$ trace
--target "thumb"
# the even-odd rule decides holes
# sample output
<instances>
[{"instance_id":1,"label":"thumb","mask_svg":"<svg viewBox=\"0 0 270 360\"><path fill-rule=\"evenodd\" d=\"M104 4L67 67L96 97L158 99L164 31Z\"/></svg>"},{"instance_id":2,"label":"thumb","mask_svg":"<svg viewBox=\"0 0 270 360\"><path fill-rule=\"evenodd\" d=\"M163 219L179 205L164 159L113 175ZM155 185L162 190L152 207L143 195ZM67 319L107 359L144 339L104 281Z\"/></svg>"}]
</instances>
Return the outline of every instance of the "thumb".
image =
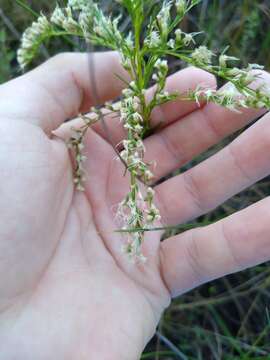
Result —
<instances>
[{"instance_id":1,"label":"thumb","mask_svg":"<svg viewBox=\"0 0 270 360\"><path fill-rule=\"evenodd\" d=\"M118 96L124 84L116 75L123 77L128 77L120 64L120 57L118 53L114 52L106 52L104 53L83 54L81 53L64 53L56 56L34 70L18 78L0 86L0 109L1 117L9 121L21 119L34 124L40 127L48 134L59 127L64 121L75 116L80 112L87 111L94 103L96 98L102 102L113 99ZM89 56L93 56L90 65Z\"/></svg>"}]
</instances>

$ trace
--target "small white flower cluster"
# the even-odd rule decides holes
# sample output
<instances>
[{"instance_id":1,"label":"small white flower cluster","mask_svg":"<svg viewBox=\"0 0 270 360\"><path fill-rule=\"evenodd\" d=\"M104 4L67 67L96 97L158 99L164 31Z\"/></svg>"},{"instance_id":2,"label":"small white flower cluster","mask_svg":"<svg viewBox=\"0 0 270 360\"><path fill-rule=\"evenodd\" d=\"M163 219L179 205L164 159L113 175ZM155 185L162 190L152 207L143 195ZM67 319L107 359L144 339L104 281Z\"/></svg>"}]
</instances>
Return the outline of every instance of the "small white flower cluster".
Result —
<instances>
[{"instance_id":1,"label":"small white flower cluster","mask_svg":"<svg viewBox=\"0 0 270 360\"><path fill-rule=\"evenodd\" d=\"M74 172L74 183L77 190L81 191L85 191L84 184L86 180L86 176L85 171L83 166L85 161L87 160L87 156L83 154L84 147L84 143L83 143L85 135L89 127L96 123L100 118L100 114L98 109L92 108L92 112L89 116L79 115L85 124L78 128L72 128L73 132L72 137L68 140L67 145L69 149L73 152L76 165Z\"/></svg>"},{"instance_id":2,"label":"small white flower cluster","mask_svg":"<svg viewBox=\"0 0 270 360\"><path fill-rule=\"evenodd\" d=\"M183 35L183 40L184 46L189 46L191 44L195 44L194 36L198 34L199 33L183 33L184 37ZM177 34L176 35L177 37Z\"/></svg>"},{"instance_id":3,"label":"small white flower cluster","mask_svg":"<svg viewBox=\"0 0 270 360\"><path fill-rule=\"evenodd\" d=\"M64 8L56 7L51 17L51 22L71 33L83 34L86 39L94 40L97 39L104 45L109 43L110 44L114 43L115 47L119 47L119 43L123 42L123 38L118 28L119 17L112 20L104 15L104 13L99 9L97 5L90 2L86 3L85 1L70 1L68 7ZM76 12L77 9L79 13Z\"/></svg>"},{"instance_id":4,"label":"small white flower cluster","mask_svg":"<svg viewBox=\"0 0 270 360\"><path fill-rule=\"evenodd\" d=\"M187 6L187 1L185 0L175 0L175 4L177 12L177 13L182 14L184 14L186 10Z\"/></svg>"},{"instance_id":5,"label":"small white flower cluster","mask_svg":"<svg viewBox=\"0 0 270 360\"><path fill-rule=\"evenodd\" d=\"M176 30L175 35L176 33L176 39L167 39L171 31L172 19L171 14L173 5L173 1L164 1L161 9L156 17L156 21L153 25L153 27L149 33L145 40L145 46L149 48L149 49L153 49L158 48L162 44L163 46L166 41L169 48L174 49L177 42L182 42L182 34L184 34L180 29ZM176 0L175 3L177 13L181 12L183 16L186 11L188 6L188 2L184 0ZM191 43L193 38L191 34L185 34L184 43Z\"/></svg>"},{"instance_id":6,"label":"small white flower cluster","mask_svg":"<svg viewBox=\"0 0 270 360\"><path fill-rule=\"evenodd\" d=\"M96 4L89 0L70 0L67 7L62 8L57 5L49 20L46 16L42 15L24 32L20 49L18 51L18 61L22 69L29 64L35 56L40 46L45 39L53 36L70 35L84 37L87 41L91 41L95 44L104 46L121 51L122 46L131 47L131 37L124 38L118 28L120 17L113 19L106 17L102 11Z\"/></svg>"},{"instance_id":7,"label":"small white flower cluster","mask_svg":"<svg viewBox=\"0 0 270 360\"><path fill-rule=\"evenodd\" d=\"M126 163L129 170L131 172L137 177L141 178L146 184L153 179L153 175L146 165L143 160L145 151L144 146L142 140L144 128L143 124L143 117L140 112L140 104L139 100L136 95L135 91L135 83L131 82L129 89L123 90L123 98L121 102L120 113L120 120L124 123L124 127L128 132L128 138L123 143L124 149L121 154L121 156Z\"/></svg>"},{"instance_id":8,"label":"small white flower cluster","mask_svg":"<svg viewBox=\"0 0 270 360\"><path fill-rule=\"evenodd\" d=\"M40 15L37 20L38 21L33 22L32 26L27 29L22 36L21 45L17 53L17 59L20 66L23 70L25 68L29 61L31 61L36 50L40 45L44 39L44 38L51 30L51 25L47 19L44 15Z\"/></svg>"},{"instance_id":9,"label":"small white flower cluster","mask_svg":"<svg viewBox=\"0 0 270 360\"><path fill-rule=\"evenodd\" d=\"M222 66L219 67L219 71L224 75L242 87L247 87L259 77L259 73L255 74L252 70L258 69L262 70L264 68L262 67L258 67L255 63L254 65L250 64L247 69L240 69L236 67L230 68Z\"/></svg>"},{"instance_id":10,"label":"small white flower cluster","mask_svg":"<svg viewBox=\"0 0 270 360\"><path fill-rule=\"evenodd\" d=\"M153 202L155 191L150 187L147 188L145 197L143 196L141 191L138 186L138 184L134 184L130 192L119 206L118 213L118 218L123 224L122 230L128 229L132 231L128 233L128 237L122 247L122 252L128 255L128 256L133 263L139 261L145 262L146 260L142 252L142 246L144 239L144 233L142 229L145 229L160 220L160 214Z\"/></svg>"},{"instance_id":11,"label":"small white flower cluster","mask_svg":"<svg viewBox=\"0 0 270 360\"><path fill-rule=\"evenodd\" d=\"M222 67L226 68L228 66L228 62L231 61L239 61L239 59L235 57L229 56L225 54L221 54L219 57L219 63L220 67Z\"/></svg>"},{"instance_id":12,"label":"small white flower cluster","mask_svg":"<svg viewBox=\"0 0 270 360\"><path fill-rule=\"evenodd\" d=\"M93 5L91 0L69 0L68 2L68 6L74 10L78 10L78 11L87 9Z\"/></svg>"},{"instance_id":13,"label":"small white flower cluster","mask_svg":"<svg viewBox=\"0 0 270 360\"><path fill-rule=\"evenodd\" d=\"M121 16L111 19L111 17L105 16L102 10L96 4L92 4L91 8L86 11L82 11L80 12L78 21L83 32L85 38L91 40L94 44L101 45L108 47L121 52L122 46L128 46L129 38L125 39L119 29L119 23Z\"/></svg>"},{"instance_id":14,"label":"small white flower cluster","mask_svg":"<svg viewBox=\"0 0 270 360\"><path fill-rule=\"evenodd\" d=\"M122 250L134 261L145 261L142 251L145 229L153 229L154 223L160 220L160 214L154 203L154 190L148 185L154 180L149 164L145 163L145 148L142 140L153 131L151 127L151 114L155 107L181 97L176 93L167 93L166 88L166 79L168 75L168 66L165 56L172 56L189 64L207 71L229 82L230 86L222 90L206 89L199 87L195 90L181 95L183 99L194 100L199 104L201 100L214 103L236 111L244 107L266 107L270 110L270 100L269 91L261 86L255 90L250 87L251 83L259 77L260 66L253 64L242 70L230 64L239 60L223 52L219 57L203 45L192 50L191 46L195 44L195 38L199 33L186 33L179 28L180 22L191 8L202 0L164 0L160 2L153 0L115 0L129 13L133 26L133 31L127 36L120 31L121 16L113 18L105 15L93 0L68 0L67 7L61 8L57 6L49 21L45 16L41 15L38 19L23 35L21 48L18 52L18 62L24 68L33 58L42 42L49 37L66 35L79 36L96 45L119 51L121 58L121 63L130 76L131 81L123 92L121 101L115 104L111 103L104 104L106 109L120 117L127 134L126 138L121 144L122 148L121 157L126 166L130 184L129 192L119 206L118 213L124 231L127 235L127 241ZM83 152L83 139L89 127L101 118L101 110L94 109L90 117L82 117L85 123L81 128L74 130L74 134L68 144L74 154L76 165L74 181L78 190L84 191L85 172L83 166L86 158ZM146 97L146 89L154 83L152 100ZM150 10L160 6L154 16L146 17Z\"/></svg>"},{"instance_id":15,"label":"small white flower cluster","mask_svg":"<svg viewBox=\"0 0 270 360\"><path fill-rule=\"evenodd\" d=\"M239 61L239 59L235 57L229 56L223 53L218 58L218 65L213 64L212 61L214 54L206 46L201 46L194 50L189 58L185 56L185 60L192 64L210 72L226 80L231 85L222 91L216 92L211 89L205 92L204 90L198 89L191 95L191 99L198 101L199 98L214 102L229 109L239 111L240 108L270 108L270 97L268 93L270 91L262 86L253 91L249 86L260 77L261 73L257 70L263 70L264 67L256 64L249 64L247 68L242 69L235 67L230 67L228 63L231 62Z\"/></svg>"},{"instance_id":16,"label":"small white flower cluster","mask_svg":"<svg viewBox=\"0 0 270 360\"><path fill-rule=\"evenodd\" d=\"M67 144L68 148L74 152L74 156L76 163L76 167L74 173L74 183L76 187L76 189L80 191L84 191L85 190L84 185L85 180L86 182L85 172L83 167L83 163L86 161L87 157L81 153L84 149L83 138L83 131L81 130L77 130L73 129L73 135L69 140Z\"/></svg>"},{"instance_id":17,"label":"small white flower cluster","mask_svg":"<svg viewBox=\"0 0 270 360\"><path fill-rule=\"evenodd\" d=\"M172 3L170 2L165 1L163 4L161 9L157 16L157 22L160 32L161 36L164 37L168 36L169 28L171 24L171 13Z\"/></svg>"},{"instance_id":18,"label":"small white flower cluster","mask_svg":"<svg viewBox=\"0 0 270 360\"><path fill-rule=\"evenodd\" d=\"M110 20L112 19L105 17L102 13L102 17L99 19L100 20L95 22L95 26L93 30L94 32L105 40L111 43L113 43L113 42L117 45L122 42L123 39L121 33L118 28L119 18L117 18L112 21Z\"/></svg>"},{"instance_id":19,"label":"small white flower cluster","mask_svg":"<svg viewBox=\"0 0 270 360\"><path fill-rule=\"evenodd\" d=\"M196 44L195 40L195 36L196 36L201 33L200 32L192 33L186 33L184 32L179 28L175 30L175 37L170 39L169 40L167 43L168 48L174 50L179 50L179 49L188 47L188 46Z\"/></svg>"},{"instance_id":20,"label":"small white flower cluster","mask_svg":"<svg viewBox=\"0 0 270 360\"><path fill-rule=\"evenodd\" d=\"M168 93L169 92L164 91L167 76L168 72L168 65L167 60L163 60L159 59L156 62L154 67L156 71L152 76L152 78L156 83L156 90L155 95L153 99L153 104L155 104L155 106L159 104L159 105L167 101L168 97L172 96Z\"/></svg>"},{"instance_id":21,"label":"small white flower cluster","mask_svg":"<svg viewBox=\"0 0 270 360\"><path fill-rule=\"evenodd\" d=\"M142 229L154 223L160 219L159 211L155 206L153 202L154 190L148 186L146 197L143 196L140 187L138 183L137 178L141 179L145 184L149 183L153 178L153 174L149 169L147 164L144 163L145 148L142 139L144 127L143 126L143 118L141 112L141 104L136 94L137 90L134 82L131 82L130 87L123 91L123 97L120 108L120 115L128 134L127 139L123 141L123 150L121 153L121 157L124 161L130 174L131 180L130 190L123 202L121 202L118 209L117 218L120 220L124 230L127 226L132 232L128 235L128 239L122 250L134 261L141 261L145 260L141 248L143 241L144 235L143 231L136 231L136 229Z\"/></svg>"},{"instance_id":22,"label":"small white flower cluster","mask_svg":"<svg viewBox=\"0 0 270 360\"><path fill-rule=\"evenodd\" d=\"M169 35L172 30L172 18L171 14L173 5L173 1L165 1L162 6L160 11L156 17L156 21L147 36L144 42L146 48L151 49L157 49L160 45L164 46L164 42L167 42L168 49L178 49L184 46L186 47L195 42L194 38L198 33L185 33L179 28L175 30L175 38L168 39ZM176 0L175 3L176 10L179 18L183 17L187 11L194 6L195 2L196 1Z\"/></svg>"},{"instance_id":23,"label":"small white flower cluster","mask_svg":"<svg viewBox=\"0 0 270 360\"><path fill-rule=\"evenodd\" d=\"M200 46L192 52L191 56L194 61L194 63L198 65L203 64L207 65L212 63L212 58L214 55L215 54L211 51L205 46Z\"/></svg>"},{"instance_id":24,"label":"small white flower cluster","mask_svg":"<svg viewBox=\"0 0 270 360\"><path fill-rule=\"evenodd\" d=\"M199 106L201 101L212 102L229 109L233 111L239 112L241 108L265 108L268 100L269 102L269 96L267 100L265 93L264 95L260 89L254 92L240 92L233 83L228 83L226 87L222 90L208 89L204 89L199 87L194 91L190 91L188 95L188 100L195 100Z\"/></svg>"},{"instance_id":25,"label":"small white flower cluster","mask_svg":"<svg viewBox=\"0 0 270 360\"><path fill-rule=\"evenodd\" d=\"M162 41L159 33L157 30L154 30L150 32L149 36L145 39L144 43L146 47L148 47L150 49L157 49L160 45Z\"/></svg>"},{"instance_id":26,"label":"small white flower cluster","mask_svg":"<svg viewBox=\"0 0 270 360\"><path fill-rule=\"evenodd\" d=\"M154 96L151 102L150 103L150 109L152 109L157 106L162 104L176 99L179 95L178 93L174 92L175 93L170 93L166 91L165 90L166 81L169 69L167 60L164 60L158 59L155 64L154 67L155 72L153 73L152 78L156 83L156 88Z\"/></svg>"},{"instance_id":27,"label":"small white flower cluster","mask_svg":"<svg viewBox=\"0 0 270 360\"><path fill-rule=\"evenodd\" d=\"M217 91L216 89L207 89L199 87L195 90L189 92L188 98L191 100L195 100L200 107L200 101L213 102L219 105L227 108L231 110L235 110L241 106L243 106L243 98L232 83L227 88L221 91Z\"/></svg>"},{"instance_id":28,"label":"small white flower cluster","mask_svg":"<svg viewBox=\"0 0 270 360\"><path fill-rule=\"evenodd\" d=\"M156 81L158 85L159 89L164 88L164 86L168 72L168 64L167 60L164 60L158 59L155 64L154 67L157 71L157 73L154 73L152 77L152 79Z\"/></svg>"},{"instance_id":29,"label":"small white flower cluster","mask_svg":"<svg viewBox=\"0 0 270 360\"><path fill-rule=\"evenodd\" d=\"M177 13L180 17L181 18L193 7L198 4L201 0L175 0L175 5Z\"/></svg>"},{"instance_id":30,"label":"small white flower cluster","mask_svg":"<svg viewBox=\"0 0 270 360\"><path fill-rule=\"evenodd\" d=\"M51 17L51 22L62 28L68 32L80 32L81 29L78 23L73 17L73 15L71 7L68 7L63 9L58 6L57 6L53 13Z\"/></svg>"}]
</instances>

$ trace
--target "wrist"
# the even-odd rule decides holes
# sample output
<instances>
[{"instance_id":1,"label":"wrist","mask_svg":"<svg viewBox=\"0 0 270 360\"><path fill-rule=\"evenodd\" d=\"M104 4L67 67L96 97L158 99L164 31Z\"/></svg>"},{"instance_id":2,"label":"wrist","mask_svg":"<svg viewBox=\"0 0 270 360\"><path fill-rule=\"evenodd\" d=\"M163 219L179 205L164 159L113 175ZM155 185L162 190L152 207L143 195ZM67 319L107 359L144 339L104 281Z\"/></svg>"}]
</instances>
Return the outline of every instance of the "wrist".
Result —
<instances>
[{"instance_id":1,"label":"wrist","mask_svg":"<svg viewBox=\"0 0 270 360\"><path fill-rule=\"evenodd\" d=\"M130 333L125 333L125 329L119 329L114 332L116 333L111 333L107 337L103 332L103 336L98 337L96 344L92 342L92 347L93 351L91 351L90 358L102 360L139 360L148 342L149 342L153 335L145 337L145 329L141 328L141 331L134 336Z\"/></svg>"}]
</instances>

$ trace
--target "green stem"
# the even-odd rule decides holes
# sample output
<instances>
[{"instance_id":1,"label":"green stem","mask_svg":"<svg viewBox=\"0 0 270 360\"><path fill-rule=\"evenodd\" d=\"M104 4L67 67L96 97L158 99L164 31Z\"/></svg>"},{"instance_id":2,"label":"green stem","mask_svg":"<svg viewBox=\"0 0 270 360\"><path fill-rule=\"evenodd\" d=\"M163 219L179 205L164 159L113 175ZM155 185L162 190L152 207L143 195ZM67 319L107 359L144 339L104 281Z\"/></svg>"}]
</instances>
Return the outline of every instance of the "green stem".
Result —
<instances>
[{"instance_id":1,"label":"green stem","mask_svg":"<svg viewBox=\"0 0 270 360\"><path fill-rule=\"evenodd\" d=\"M35 12L31 7L26 4L25 3L24 1L20 0L15 0L16 3L25 10L32 14L35 18L38 18L39 17L39 13Z\"/></svg>"},{"instance_id":2,"label":"green stem","mask_svg":"<svg viewBox=\"0 0 270 360\"><path fill-rule=\"evenodd\" d=\"M209 223L199 224L201 223L195 224L186 224L178 226L168 226L162 227L142 228L137 228L123 229L117 230L114 232L121 233L127 233L144 232L163 231L169 231L171 230L182 231L180 230L185 231L200 227L203 227L208 225L212 223L210 221Z\"/></svg>"},{"instance_id":3,"label":"green stem","mask_svg":"<svg viewBox=\"0 0 270 360\"><path fill-rule=\"evenodd\" d=\"M141 28L140 21L136 20L135 25L135 56L136 60L137 74L138 76L137 81L139 88L139 90L142 90L143 86L143 78L142 65L141 56L140 51L141 53L140 44L140 38Z\"/></svg>"},{"instance_id":4,"label":"green stem","mask_svg":"<svg viewBox=\"0 0 270 360\"><path fill-rule=\"evenodd\" d=\"M135 62L137 77L137 84L139 91L139 96L142 108L142 116L143 114L145 132L147 132L150 128L150 120L148 115L148 111L146 103L145 97L142 91L144 90L145 86L145 81L143 67L143 56L142 54L140 41L141 41L142 19L141 12L137 10L135 17L134 25L135 39Z\"/></svg>"}]
</instances>

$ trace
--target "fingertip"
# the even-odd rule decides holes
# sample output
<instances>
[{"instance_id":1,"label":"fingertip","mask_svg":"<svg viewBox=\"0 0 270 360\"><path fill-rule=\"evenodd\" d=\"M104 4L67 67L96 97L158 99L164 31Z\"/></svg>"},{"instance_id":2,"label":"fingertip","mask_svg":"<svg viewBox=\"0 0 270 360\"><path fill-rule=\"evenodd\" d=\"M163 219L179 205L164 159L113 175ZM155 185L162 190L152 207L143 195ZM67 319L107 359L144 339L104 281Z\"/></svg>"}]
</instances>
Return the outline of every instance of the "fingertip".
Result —
<instances>
[{"instance_id":1,"label":"fingertip","mask_svg":"<svg viewBox=\"0 0 270 360\"><path fill-rule=\"evenodd\" d=\"M31 109L31 121L43 128L44 131L49 134L60 126L63 122L76 116L81 112L88 112L92 106L100 105L109 100L114 100L120 95L121 91L125 86L125 82L120 79L127 79L127 74L121 65L120 56L117 52L103 52L87 54L85 53L76 53L64 52L56 55L37 68L16 79L9 83L13 97L15 93L14 89L20 88L22 95L20 99L20 107L24 109L25 117L29 119L29 109Z\"/></svg>"}]
</instances>

